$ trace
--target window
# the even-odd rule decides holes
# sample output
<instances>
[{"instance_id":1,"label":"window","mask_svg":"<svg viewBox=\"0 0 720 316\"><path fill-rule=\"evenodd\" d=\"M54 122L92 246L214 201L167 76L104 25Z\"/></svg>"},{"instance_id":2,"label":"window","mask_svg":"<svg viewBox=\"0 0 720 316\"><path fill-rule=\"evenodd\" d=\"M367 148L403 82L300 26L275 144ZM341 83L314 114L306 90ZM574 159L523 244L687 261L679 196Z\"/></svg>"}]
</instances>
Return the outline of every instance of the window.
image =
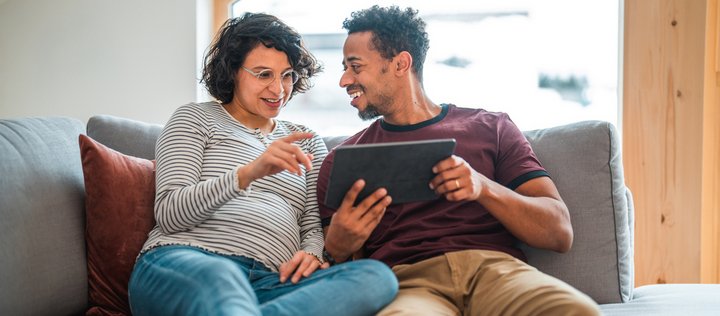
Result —
<instances>
[{"instance_id":1,"label":"window","mask_svg":"<svg viewBox=\"0 0 720 316\"><path fill-rule=\"evenodd\" d=\"M232 16L238 16L245 12L266 12L277 16L302 34L309 49L322 62L325 69L314 81L314 87L306 93L295 97L282 112L280 118L307 125L322 135L347 135L355 133L370 123L359 119L344 90L338 86L341 74L342 48L346 34L341 22L352 12L375 4L384 5L396 4L400 7L413 7L427 23L430 45L424 68L426 94L436 103L453 103L459 106L506 112L522 130L550 127L582 120L604 120L616 124L618 109L618 47L619 1L595 0L516 0L472 1L456 0L434 1L342 1L240 0L232 3Z\"/></svg>"}]
</instances>

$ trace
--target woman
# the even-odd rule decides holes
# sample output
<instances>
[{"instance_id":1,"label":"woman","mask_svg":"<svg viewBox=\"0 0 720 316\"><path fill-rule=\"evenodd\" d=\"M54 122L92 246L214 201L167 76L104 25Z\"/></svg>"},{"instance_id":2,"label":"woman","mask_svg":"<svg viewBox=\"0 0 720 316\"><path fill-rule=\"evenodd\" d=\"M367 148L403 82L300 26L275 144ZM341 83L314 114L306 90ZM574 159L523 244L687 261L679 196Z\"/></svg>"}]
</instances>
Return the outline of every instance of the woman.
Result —
<instances>
[{"instance_id":1,"label":"woman","mask_svg":"<svg viewBox=\"0 0 720 316\"><path fill-rule=\"evenodd\" d=\"M155 215L157 223L151 232L135 265L129 285L130 304L134 315L360 315L374 313L392 300L397 292L397 282L390 269L378 261L362 260L329 267L322 259L323 239L315 194L317 173L327 150L321 138L305 127L275 118L292 96L309 89L309 78L321 70L313 56L302 46L300 35L273 15L247 13L242 17L228 20L207 54L202 79L209 91L218 101L181 106L170 118L157 143L157 177Z\"/></svg>"}]
</instances>

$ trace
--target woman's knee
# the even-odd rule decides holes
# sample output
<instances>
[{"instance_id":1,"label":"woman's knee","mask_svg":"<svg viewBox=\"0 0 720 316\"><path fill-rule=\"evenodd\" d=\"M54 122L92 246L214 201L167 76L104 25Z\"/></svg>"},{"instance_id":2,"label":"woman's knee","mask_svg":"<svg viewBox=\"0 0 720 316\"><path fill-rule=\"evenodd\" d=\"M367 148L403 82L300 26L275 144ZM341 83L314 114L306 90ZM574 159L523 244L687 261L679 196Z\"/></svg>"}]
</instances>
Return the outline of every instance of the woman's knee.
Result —
<instances>
[{"instance_id":1,"label":"woman's knee","mask_svg":"<svg viewBox=\"0 0 720 316\"><path fill-rule=\"evenodd\" d=\"M388 266L380 261L368 259L362 259L364 260L353 261L352 263L357 272L361 273L363 277L361 279L364 283L363 288L369 289L365 293L374 297L375 300L383 300L389 303L398 294L398 281L396 276Z\"/></svg>"},{"instance_id":2,"label":"woman's knee","mask_svg":"<svg viewBox=\"0 0 720 316\"><path fill-rule=\"evenodd\" d=\"M208 312L207 308L216 308L213 306L225 306L227 302L244 302L243 305L257 305L257 300L250 284L243 271L231 261L221 257L197 255L191 252L183 251L172 252L168 251L165 257L156 256L145 258L141 257L137 263L130 281L129 294L133 311L139 314L173 314L179 310L185 310L189 312ZM162 306L158 306L157 302L165 302Z\"/></svg>"}]
</instances>

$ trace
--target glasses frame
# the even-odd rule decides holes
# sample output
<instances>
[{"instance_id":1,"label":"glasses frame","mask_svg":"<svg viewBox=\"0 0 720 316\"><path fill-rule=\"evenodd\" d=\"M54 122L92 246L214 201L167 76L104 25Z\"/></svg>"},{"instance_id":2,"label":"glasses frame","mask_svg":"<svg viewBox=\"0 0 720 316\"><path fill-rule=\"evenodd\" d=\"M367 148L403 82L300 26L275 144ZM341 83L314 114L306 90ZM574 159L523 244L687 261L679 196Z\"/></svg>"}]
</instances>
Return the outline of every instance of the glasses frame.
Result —
<instances>
[{"instance_id":1,"label":"glasses frame","mask_svg":"<svg viewBox=\"0 0 720 316\"><path fill-rule=\"evenodd\" d=\"M280 81L283 86L286 86L286 88L294 86L294 84L298 82L300 78L300 74L293 69L290 69L280 74ZM272 79L264 85L269 86L274 83L277 79L276 73L270 69L264 69L257 73L243 66L240 67L254 77L261 83L267 79L259 77L265 73L269 73L272 74ZM283 79L289 72L293 81L289 84L285 83Z\"/></svg>"}]
</instances>

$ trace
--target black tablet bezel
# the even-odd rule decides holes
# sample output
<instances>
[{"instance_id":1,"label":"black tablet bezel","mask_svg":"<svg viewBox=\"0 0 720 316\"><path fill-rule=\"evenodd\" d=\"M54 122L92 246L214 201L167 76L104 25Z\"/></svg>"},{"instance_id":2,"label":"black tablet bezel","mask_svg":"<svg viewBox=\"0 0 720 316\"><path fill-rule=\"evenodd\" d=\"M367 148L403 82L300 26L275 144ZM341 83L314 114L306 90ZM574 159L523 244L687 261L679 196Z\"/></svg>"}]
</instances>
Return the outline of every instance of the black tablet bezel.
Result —
<instances>
[{"instance_id":1,"label":"black tablet bezel","mask_svg":"<svg viewBox=\"0 0 720 316\"><path fill-rule=\"evenodd\" d=\"M381 143L338 146L335 150L331 172L325 199L325 205L335 209L339 207L346 193L355 181L359 179L364 179L366 184L354 203L358 203L378 188L383 187L387 189L393 204L431 200L439 197L429 187L430 180L435 176L431 169L434 165L453 154L456 143L454 139L433 139L427 140Z\"/></svg>"}]
</instances>

